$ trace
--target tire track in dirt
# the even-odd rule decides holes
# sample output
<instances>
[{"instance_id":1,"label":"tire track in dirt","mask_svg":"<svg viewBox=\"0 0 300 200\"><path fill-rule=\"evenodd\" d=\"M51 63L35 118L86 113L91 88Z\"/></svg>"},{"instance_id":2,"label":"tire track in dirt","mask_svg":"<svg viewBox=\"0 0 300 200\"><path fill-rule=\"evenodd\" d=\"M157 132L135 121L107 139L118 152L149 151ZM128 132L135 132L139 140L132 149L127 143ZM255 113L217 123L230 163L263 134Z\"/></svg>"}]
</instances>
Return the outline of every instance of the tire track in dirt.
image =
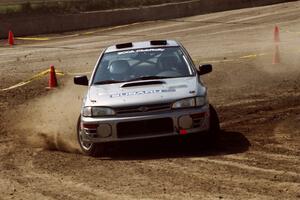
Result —
<instances>
[{"instance_id":1,"label":"tire track in dirt","mask_svg":"<svg viewBox=\"0 0 300 200\"><path fill-rule=\"evenodd\" d=\"M299 183L295 183L292 181L287 180L286 182L276 186L271 189L269 188L267 193L265 190L266 185L273 185L277 182L274 177L281 175L281 172L274 170L267 171L263 169L241 164L239 163L213 159L201 158L189 158L178 161L179 160L170 161L166 163L162 164L162 162L158 165L153 164L149 165L150 164L143 165L143 169L150 167L162 173L167 173L171 177L176 177L180 175L181 179L175 181L188 182L187 180L193 180L190 185L185 183L185 186L180 185L187 188L191 187L190 190L193 194L197 193L196 191L206 192L210 191L214 191L221 196L226 196L230 190L230 194L243 192L248 198L256 196L254 197L261 199L267 199L271 197L274 191L288 188L291 195L298 191ZM255 173L259 172L260 180L249 178ZM212 188L217 181L219 184L219 188ZM230 171L235 171L235 176L228 172ZM168 180L173 184L176 184L172 180ZM227 196L227 198L234 198L234 196ZM296 174L290 174L294 176Z\"/></svg>"},{"instance_id":2,"label":"tire track in dirt","mask_svg":"<svg viewBox=\"0 0 300 200\"><path fill-rule=\"evenodd\" d=\"M260 167L255 166L255 162L250 162L253 165L246 164L242 162L236 162L235 159L226 159L226 157L222 157L222 160L213 159L201 158L191 158L192 161L199 161L211 163L221 165L223 165L227 167L232 167L241 169L246 171L249 172L253 171L258 173L265 174L278 175L282 175L286 176L287 180L293 180L290 182L295 182L293 181L298 180L297 182L299 185L300 181L300 175L298 172L290 171L286 171L274 169L271 169ZM249 162L245 162L248 163L250 163Z\"/></svg>"}]
</instances>

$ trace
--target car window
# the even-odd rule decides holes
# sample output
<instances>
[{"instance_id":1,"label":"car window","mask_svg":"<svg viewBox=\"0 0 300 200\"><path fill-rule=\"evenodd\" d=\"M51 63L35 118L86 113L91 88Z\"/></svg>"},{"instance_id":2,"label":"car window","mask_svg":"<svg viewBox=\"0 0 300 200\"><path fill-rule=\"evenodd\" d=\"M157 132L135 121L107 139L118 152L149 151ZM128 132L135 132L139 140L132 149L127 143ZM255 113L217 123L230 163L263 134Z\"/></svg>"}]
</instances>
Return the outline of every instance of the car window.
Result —
<instances>
[{"instance_id":1,"label":"car window","mask_svg":"<svg viewBox=\"0 0 300 200\"><path fill-rule=\"evenodd\" d=\"M98 66L94 76L93 83L98 83L98 82L111 80L116 81L128 81L136 79L140 77L150 77L152 76L173 78L182 77L192 76L193 72L187 61L184 54L179 47L171 47L167 48L153 48L139 49L126 51L122 51L109 53L104 54Z\"/></svg>"}]
</instances>

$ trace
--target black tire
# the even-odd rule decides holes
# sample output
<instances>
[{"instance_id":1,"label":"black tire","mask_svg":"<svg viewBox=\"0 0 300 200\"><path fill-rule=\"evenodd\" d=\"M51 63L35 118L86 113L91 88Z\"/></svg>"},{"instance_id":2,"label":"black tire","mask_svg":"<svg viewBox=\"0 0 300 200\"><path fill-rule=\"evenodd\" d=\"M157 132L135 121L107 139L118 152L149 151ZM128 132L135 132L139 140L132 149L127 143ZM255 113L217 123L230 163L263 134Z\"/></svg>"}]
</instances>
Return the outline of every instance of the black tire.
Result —
<instances>
[{"instance_id":1,"label":"black tire","mask_svg":"<svg viewBox=\"0 0 300 200\"><path fill-rule=\"evenodd\" d=\"M97 157L103 155L105 150L104 144L90 143L83 142L81 136L81 126L80 124L81 120L81 116L79 116L77 124L77 136L78 142L80 146L81 150L83 154L88 156Z\"/></svg>"},{"instance_id":2,"label":"black tire","mask_svg":"<svg viewBox=\"0 0 300 200\"><path fill-rule=\"evenodd\" d=\"M209 143L215 143L219 136L221 131L220 128L220 123L218 115L215 109L212 105L209 105L210 116L209 123L210 121L210 126L209 130L207 134L207 138Z\"/></svg>"}]
</instances>

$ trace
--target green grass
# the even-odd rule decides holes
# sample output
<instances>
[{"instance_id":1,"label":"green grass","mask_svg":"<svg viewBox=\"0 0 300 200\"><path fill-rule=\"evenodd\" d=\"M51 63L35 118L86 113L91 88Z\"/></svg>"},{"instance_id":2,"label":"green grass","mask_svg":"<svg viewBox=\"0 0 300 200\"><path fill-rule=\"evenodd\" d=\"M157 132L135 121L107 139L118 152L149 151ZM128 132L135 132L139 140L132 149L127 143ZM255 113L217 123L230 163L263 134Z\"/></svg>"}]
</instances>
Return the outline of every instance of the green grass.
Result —
<instances>
[{"instance_id":1,"label":"green grass","mask_svg":"<svg viewBox=\"0 0 300 200\"><path fill-rule=\"evenodd\" d=\"M14 4L10 3L6 5L4 4L0 5L0 14L5 14L28 13L46 13L44 12L51 13L75 13L89 11L105 10L110 9L128 8L145 6L150 5L156 5L164 3L179 2L188 1L186 0L88 0L90 1L84 0L66 0L64 1L33 1L35 2L26 1L23 3Z\"/></svg>"}]
</instances>

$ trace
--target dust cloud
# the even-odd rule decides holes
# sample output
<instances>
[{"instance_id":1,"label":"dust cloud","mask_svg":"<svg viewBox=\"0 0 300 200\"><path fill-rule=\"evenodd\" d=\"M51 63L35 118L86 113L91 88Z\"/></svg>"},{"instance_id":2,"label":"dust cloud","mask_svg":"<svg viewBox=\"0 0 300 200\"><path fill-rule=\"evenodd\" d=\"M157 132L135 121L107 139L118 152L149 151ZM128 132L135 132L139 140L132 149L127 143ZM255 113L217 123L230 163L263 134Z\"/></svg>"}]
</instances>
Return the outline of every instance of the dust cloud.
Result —
<instances>
[{"instance_id":1,"label":"dust cloud","mask_svg":"<svg viewBox=\"0 0 300 200\"><path fill-rule=\"evenodd\" d=\"M285 33L282 33L282 38L280 43L274 43L272 36L272 28L271 31L266 32L264 31L260 32L250 40L242 44L237 49L236 45L230 46L227 47L228 51L237 52L233 55L229 55L227 59L223 60L219 58L213 58L210 60L216 60L220 62L213 63L214 67L214 71L210 76L214 77L212 79L204 77L204 80L208 80L209 85L218 86L222 85L223 90L225 86L230 89L244 88L251 85L254 93L257 88L269 85L278 84L285 81L294 82L295 86L299 85L300 75L300 58L299 56L300 52L295 41L300 41L300 40L293 35L289 35ZM217 78L220 79L217 83L212 80ZM250 45L252 50L247 49ZM246 49L245 53L243 49Z\"/></svg>"},{"instance_id":2,"label":"dust cloud","mask_svg":"<svg viewBox=\"0 0 300 200\"><path fill-rule=\"evenodd\" d=\"M254 43L256 51L257 57L254 59L257 60L257 70L260 70L271 75L277 76L283 74L291 74L300 72L299 63L300 59L299 58L299 53L298 42L300 42L299 38L294 34L287 31L290 28L283 25L280 28L280 42L274 42L273 30L271 26L269 31L262 31L256 34L254 41L258 42Z\"/></svg>"},{"instance_id":3,"label":"dust cloud","mask_svg":"<svg viewBox=\"0 0 300 200\"><path fill-rule=\"evenodd\" d=\"M33 100L26 104L16 108L15 112L9 117L12 124L13 130L18 136L21 142L31 145L32 147L50 150L57 150L67 152L79 152L79 147L77 143L76 128L77 120L79 116L82 99L85 89L87 88L73 85L71 81L68 81L65 85L57 89L52 90L46 95L40 98Z\"/></svg>"}]
</instances>

